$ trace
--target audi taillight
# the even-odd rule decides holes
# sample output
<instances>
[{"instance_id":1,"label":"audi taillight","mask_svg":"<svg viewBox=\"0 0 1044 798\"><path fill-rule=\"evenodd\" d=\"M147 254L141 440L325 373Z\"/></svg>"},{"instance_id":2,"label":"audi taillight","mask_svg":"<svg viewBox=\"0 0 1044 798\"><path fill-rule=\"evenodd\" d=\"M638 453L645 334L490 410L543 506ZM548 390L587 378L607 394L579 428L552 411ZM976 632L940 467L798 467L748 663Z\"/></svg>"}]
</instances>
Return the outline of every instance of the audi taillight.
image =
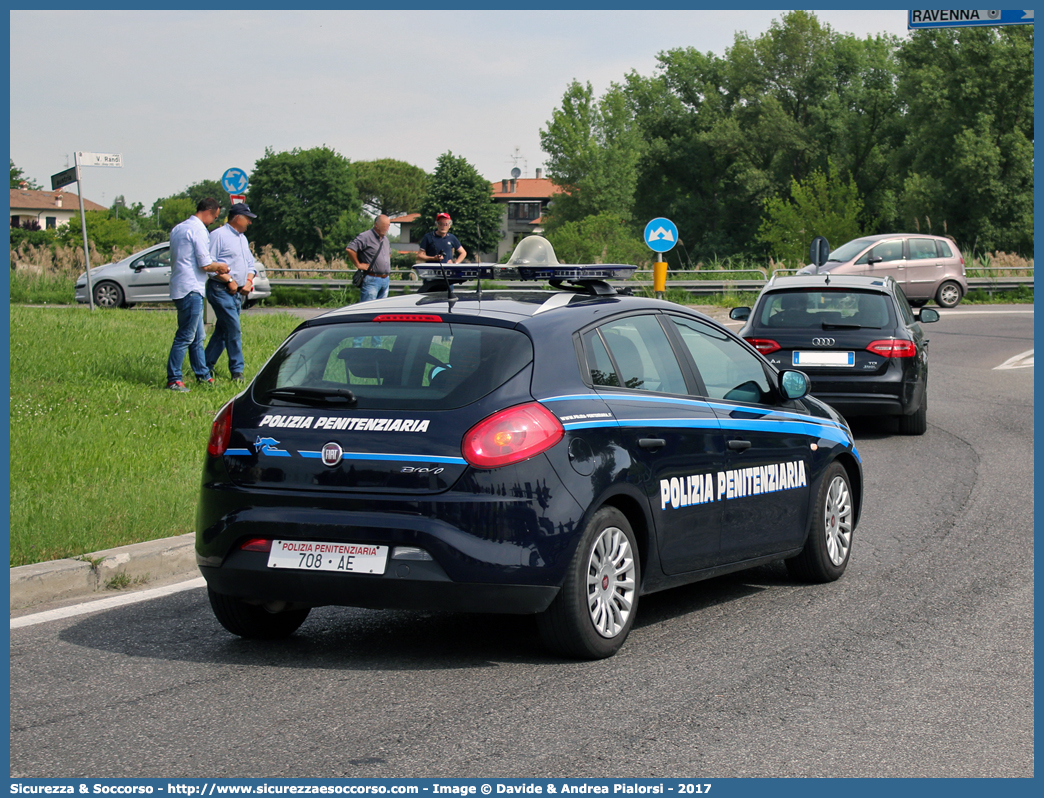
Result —
<instances>
[{"instance_id":1,"label":"audi taillight","mask_svg":"<svg viewBox=\"0 0 1044 798\"><path fill-rule=\"evenodd\" d=\"M462 454L470 465L481 468L496 468L520 462L543 452L555 445L564 437L564 428L555 416L540 404L534 402L501 410L475 425L465 434L462 444Z\"/></svg>"},{"instance_id":2,"label":"audi taillight","mask_svg":"<svg viewBox=\"0 0 1044 798\"><path fill-rule=\"evenodd\" d=\"M770 339L750 338L744 339L762 354L766 355L782 348L776 341Z\"/></svg>"},{"instance_id":3,"label":"audi taillight","mask_svg":"<svg viewBox=\"0 0 1044 798\"><path fill-rule=\"evenodd\" d=\"M232 428L232 402L229 402L219 411L214 420L207 448L208 454L215 457L224 454L228 447Z\"/></svg>"},{"instance_id":4,"label":"audi taillight","mask_svg":"<svg viewBox=\"0 0 1044 798\"><path fill-rule=\"evenodd\" d=\"M866 348L866 350L883 357L893 357L897 358L912 357L916 356L916 346L912 341L891 339L872 341Z\"/></svg>"}]
</instances>

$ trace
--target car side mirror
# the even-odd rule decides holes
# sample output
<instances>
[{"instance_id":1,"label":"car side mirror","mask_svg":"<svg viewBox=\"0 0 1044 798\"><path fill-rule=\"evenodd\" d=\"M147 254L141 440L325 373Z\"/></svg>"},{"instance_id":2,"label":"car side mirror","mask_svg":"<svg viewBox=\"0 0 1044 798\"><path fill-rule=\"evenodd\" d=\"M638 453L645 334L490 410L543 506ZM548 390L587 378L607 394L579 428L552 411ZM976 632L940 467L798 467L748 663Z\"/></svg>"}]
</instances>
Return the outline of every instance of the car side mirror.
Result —
<instances>
[{"instance_id":1,"label":"car side mirror","mask_svg":"<svg viewBox=\"0 0 1044 798\"><path fill-rule=\"evenodd\" d=\"M916 317L919 322L928 323L939 322L940 316L939 312L931 308L921 308Z\"/></svg>"},{"instance_id":2,"label":"car side mirror","mask_svg":"<svg viewBox=\"0 0 1044 798\"><path fill-rule=\"evenodd\" d=\"M884 261L883 257L870 256L867 261L867 264L871 266Z\"/></svg>"},{"instance_id":3,"label":"car side mirror","mask_svg":"<svg viewBox=\"0 0 1044 798\"><path fill-rule=\"evenodd\" d=\"M803 372L795 370L785 370L779 374L779 390L782 396L789 400L794 400L802 398L808 394L811 386L809 378Z\"/></svg>"},{"instance_id":4,"label":"car side mirror","mask_svg":"<svg viewBox=\"0 0 1044 798\"><path fill-rule=\"evenodd\" d=\"M752 310L748 307L736 307L731 310L729 315L731 319L738 321L746 321L749 317Z\"/></svg>"}]
</instances>

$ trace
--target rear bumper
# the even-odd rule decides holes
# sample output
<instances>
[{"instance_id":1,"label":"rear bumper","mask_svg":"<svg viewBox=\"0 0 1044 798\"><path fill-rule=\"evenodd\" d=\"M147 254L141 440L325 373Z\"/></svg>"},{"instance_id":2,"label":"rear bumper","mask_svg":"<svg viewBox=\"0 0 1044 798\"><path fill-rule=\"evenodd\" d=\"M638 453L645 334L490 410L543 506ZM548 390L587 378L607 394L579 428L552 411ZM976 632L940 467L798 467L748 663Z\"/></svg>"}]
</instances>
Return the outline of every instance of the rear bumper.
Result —
<instances>
[{"instance_id":1,"label":"rear bumper","mask_svg":"<svg viewBox=\"0 0 1044 798\"><path fill-rule=\"evenodd\" d=\"M246 488L208 479L224 472L218 459L208 457L197 515L196 556L201 571L215 592L260 601L286 601L305 604L525 614L544 611L556 595L578 544L584 512L542 457L493 471L469 471L452 490L432 495L411 496L351 491L316 491ZM269 569L267 553L243 550L240 545L249 538L370 544L390 547L384 575ZM432 561L398 560L389 556L397 546L418 547L432 556Z\"/></svg>"},{"instance_id":2,"label":"rear bumper","mask_svg":"<svg viewBox=\"0 0 1044 798\"><path fill-rule=\"evenodd\" d=\"M829 393L813 392L815 397L828 404L844 416L891 416L908 414L907 410L903 403L898 397L869 394L845 393ZM912 412L917 408L913 407L908 412Z\"/></svg>"},{"instance_id":3,"label":"rear bumper","mask_svg":"<svg viewBox=\"0 0 1044 798\"><path fill-rule=\"evenodd\" d=\"M313 606L335 605L381 609L403 609L482 613L530 614L545 611L560 590L557 586L453 582L436 563L389 560L386 574L379 576L303 571L274 571L266 567L267 557L265 553L236 551L219 568L201 564L200 569L210 588L216 592L242 598L269 601L284 601Z\"/></svg>"}]
</instances>

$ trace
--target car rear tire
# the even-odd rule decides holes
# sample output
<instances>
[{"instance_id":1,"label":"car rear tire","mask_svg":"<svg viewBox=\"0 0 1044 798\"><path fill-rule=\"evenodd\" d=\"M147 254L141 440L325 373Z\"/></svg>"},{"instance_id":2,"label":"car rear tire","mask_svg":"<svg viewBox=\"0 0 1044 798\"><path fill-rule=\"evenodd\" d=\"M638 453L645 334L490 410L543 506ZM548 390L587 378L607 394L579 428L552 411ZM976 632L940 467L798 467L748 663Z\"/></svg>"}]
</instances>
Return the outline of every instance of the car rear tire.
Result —
<instances>
[{"instance_id":1,"label":"car rear tire","mask_svg":"<svg viewBox=\"0 0 1044 798\"><path fill-rule=\"evenodd\" d=\"M106 308L113 308L122 307L125 302L124 291L115 283L107 281L99 283L93 287L94 304L99 307Z\"/></svg>"},{"instance_id":2,"label":"car rear tire","mask_svg":"<svg viewBox=\"0 0 1044 798\"><path fill-rule=\"evenodd\" d=\"M848 474L842 465L835 462L828 467L821 481L808 538L802 551L796 556L785 561L788 571L793 578L804 581L825 583L838 579L844 572L850 559L854 517L854 509Z\"/></svg>"},{"instance_id":3,"label":"car rear tire","mask_svg":"<svg viewBox=\"0 0 1044 798\"><path fill-rule=\"evenodd\" d=\"M602 659L614 655L623 644L633 624L638 601L638 588L640 584L640 566L635 535L625 516L614 507L601 507L588 523L558 595L547 610L537 617L539 631L546 646L557 653L581 659Z\"/></svg>"},{"instance_id":4,"label":"car rear tire","mask_svg":"<svg viewBox=\"0 0 1044 798\"><path fill-rule=\"evenodd\" d=\"M939 287L936 297L936 301L939 306L945 308L952 308L959 304L963 295L960 285L952 281L946 281Z\"/></svg>"},{"instance_id":5,"label":"car rear tire","mask_svg":"<svg viewBox=\"0 0 1044 798\"><path fill-rule=\"evenodd\" d=\"M927 394L925 394L921 404L917 411L910 415L899 416L898 419L899 432L904 435L923 435L927 429Z\"/></svg>"},{"instance_id":6,"label":"car rear tire","mask_svg":"<svg viewBox=\"0 0 1044 798\"><path fill-rule=\"evenodd\" d=\"M253 639L278 639L287 637L299 628L308 616L310 608L284 610L273 612L261 605L249 604L237 598L215 592L208 587L208 595L212 609L217 619L226 630L241 637Z\"/></svg>"}]
</instances>

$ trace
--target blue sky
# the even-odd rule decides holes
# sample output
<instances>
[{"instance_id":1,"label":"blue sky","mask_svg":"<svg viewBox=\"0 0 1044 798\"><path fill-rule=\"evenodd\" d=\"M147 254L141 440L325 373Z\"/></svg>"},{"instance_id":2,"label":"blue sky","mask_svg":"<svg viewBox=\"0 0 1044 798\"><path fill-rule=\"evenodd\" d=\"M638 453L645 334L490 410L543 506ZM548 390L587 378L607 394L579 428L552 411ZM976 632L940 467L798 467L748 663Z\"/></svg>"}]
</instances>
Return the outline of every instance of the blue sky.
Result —
<instances>
[{"instance_id":1,"label":"blue sky","mask_svg":"<svg viewBox=\"0 0 1044 798\"><path fill-rule=\"evenodd\" d=\"M123 169L95 168L83 170L86 197L109 206L117 194L146 205L203 179L218 179L229 166L250 171L267 146L277 151L326 145L353 160L397 157L431 172L439 155L447 151L466 158L492 181L507 177L515 164L530 178L543 161L539 135L571 80L591 82L598 94L631 71L652 75L657 53L682 46L723 54L739 31L758 37L785 11L633 10L509 10L281 11L277 10L65 11L11 11L11 158L31 177L48 189L51 175L67 167L75 150L122 154ZM835 30L863 37L883 33L906 36L907 11L814 11Z\"/></svg>"}]
</instances>

